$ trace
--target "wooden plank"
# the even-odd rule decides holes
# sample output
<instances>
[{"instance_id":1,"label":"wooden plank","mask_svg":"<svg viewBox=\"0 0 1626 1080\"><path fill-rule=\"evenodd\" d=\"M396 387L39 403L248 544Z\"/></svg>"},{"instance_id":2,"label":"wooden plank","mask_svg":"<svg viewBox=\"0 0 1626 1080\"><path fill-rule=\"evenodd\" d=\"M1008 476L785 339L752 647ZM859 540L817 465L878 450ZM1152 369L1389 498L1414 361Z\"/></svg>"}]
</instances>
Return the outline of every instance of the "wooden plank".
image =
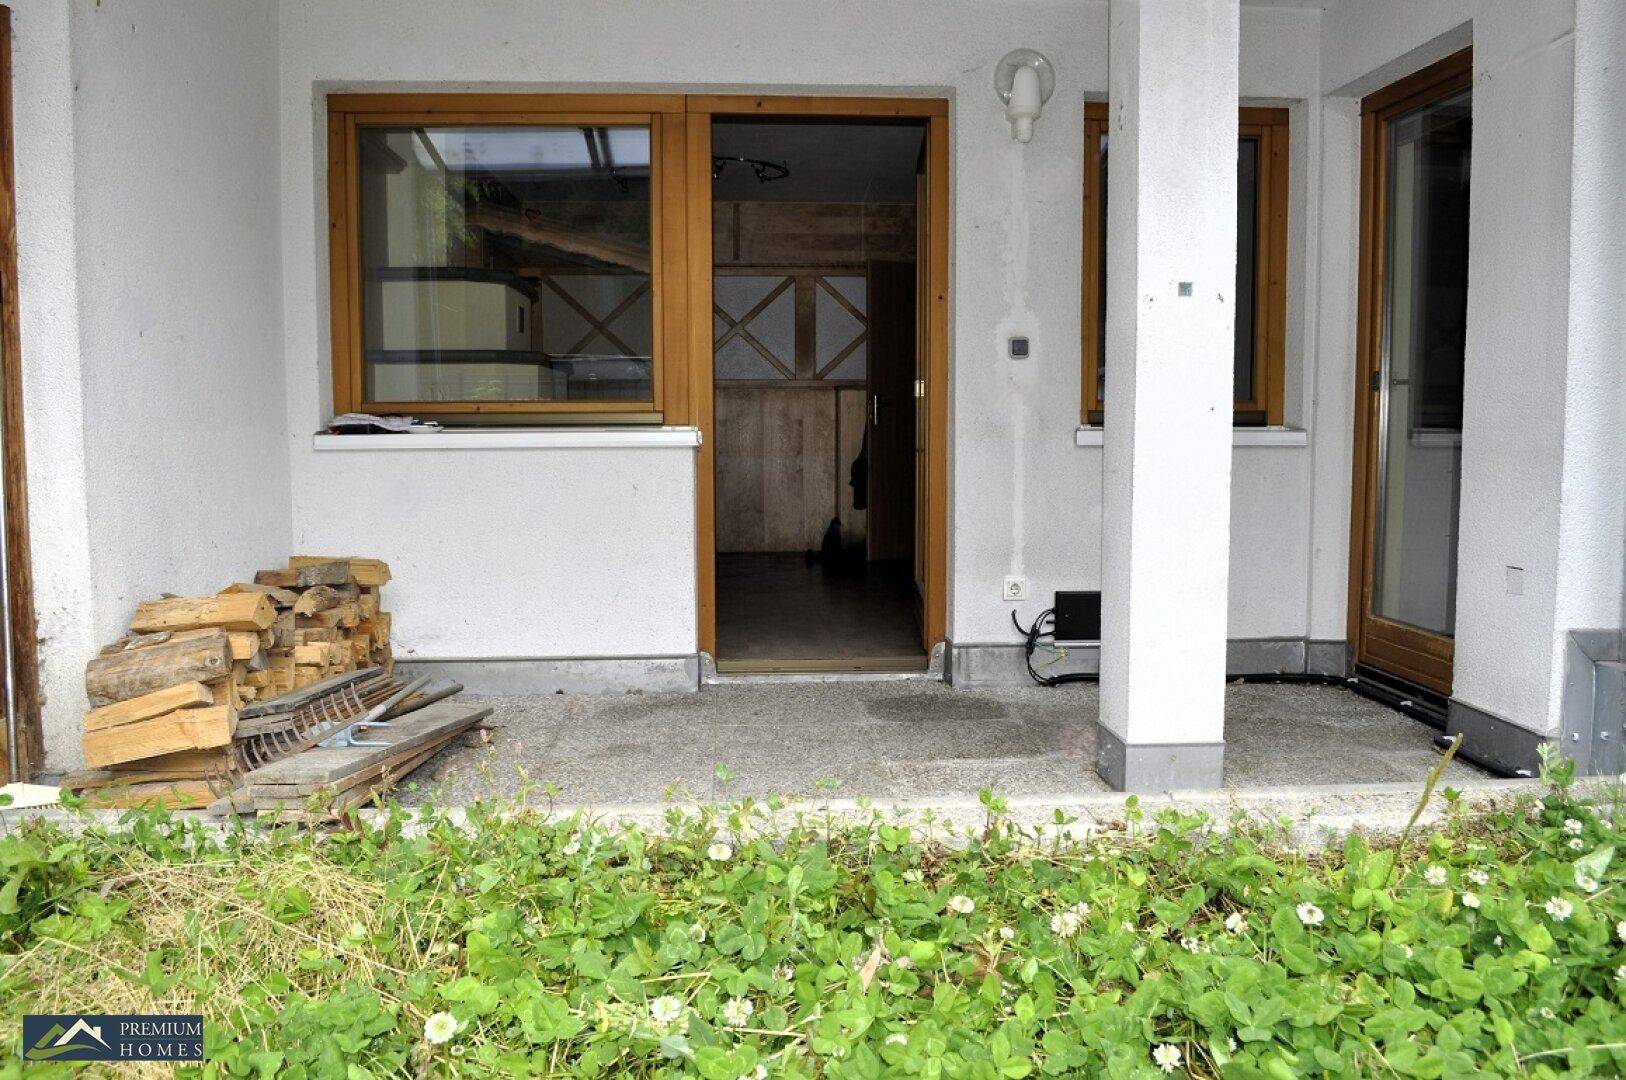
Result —
<instances>
[{"instance_id":1,"label":"wooden plank","mask_svg":"<svg viewBox=\"0 0 1626 1080\"><path fill-rule=\"evenodd\" d=\"M221 784L203 780L167 780L161 782L115 785L87 793L84 800L87 807L103 809L124 809L162 806L174 809L204 809L217 797Z\"/></svg>"},{"instance_id":2,"label":"wooden plank","mask_svg":"<svg viewBox=\"0 0 1626 1080\"><path fill-rule=\"evenodd\" d=\"M254 579L255 584L270 586L286 589L291 589L298 585L299 579L298 571L291 569L270 569L256 572Z\"/></svg>"},{"instance_id":3,"label":"wooden plank","mask_svg":"<svg viewBox=\"0 0 1626 1080\"><path fill-rule=\"evenodd\" d=\"M114 704L91 710L84 717L84 731L92 732L149 719L182 709L215 704L213 694L209 687L200 682L194 681L168 687Z\"/></svg>"},{"instance_id":4,"label":"wooden plank","mask_svg":"<svg viewBox=\"0 0 1626 1080\"><path fill-rule=\"evenodd\" d=\"M7 746L4 734L0 732L0 771L15 767L17 775L26 780L44 760L35 609L30 552L19 304L13 128L11 29L9 8L0 7L0 439L3 443L3 466L0 470L0 484L3 488L3 520L8 607L5 630L11 657L12 692L18 746Z\"/></svg>"},{"instance_id":5,"label":"wooden plank","mask_svg":"<svg viewBox=\"0 0 1626 1080\"><path fill-rule=\"evenodd\" d=\"M275 609L265 595L256 593L232 593L201 597L181 597L144 601L139 604L130 625L132 631L139 633L214 627L230 630L258 630L270 627L275 619Z\"/></svg>"},{"instance_id":6,"label":"wooden plank","mask_svg":"<svg viewBox=\"0 0 1626 1080\"><path fill-rule=\"evenodd\" d=\"M228 706L209 706L181 710L151 719L85 734L83 741L84 758L88 766L98 767L187 750L230 745L236 722L236 712Z\"/></svg>"},{"instance_id":7,"label":"wooden plank","mask_svg":"<svg viewBox=\"0 0 1626 1080\"><path fill-rule=\"evenodd\" d=\"M374 747L316 748L247 773L243 781L251 793L262 788L295 788L309 794L326 785L334 784L404 750L421 745L447 733L461 732L492 713L490 706L475 706L443 701L425 707L391 722L388 728L373 728L366 738L387 742L386 746Z\"/></svg>"},{"instance_id":8,"label":"wooden plank","mask_svg":"<svg viewBox=\"0 0 1626 1080\"><path fill-rule=\"evenodd\" d=\"M209 634L123 650L92 659L86 667L86 692L93 707L102 707L186 682L207 682L225 677L230 673L229 641L225 632L217 630Z\"/></svg>"}]
</instances>

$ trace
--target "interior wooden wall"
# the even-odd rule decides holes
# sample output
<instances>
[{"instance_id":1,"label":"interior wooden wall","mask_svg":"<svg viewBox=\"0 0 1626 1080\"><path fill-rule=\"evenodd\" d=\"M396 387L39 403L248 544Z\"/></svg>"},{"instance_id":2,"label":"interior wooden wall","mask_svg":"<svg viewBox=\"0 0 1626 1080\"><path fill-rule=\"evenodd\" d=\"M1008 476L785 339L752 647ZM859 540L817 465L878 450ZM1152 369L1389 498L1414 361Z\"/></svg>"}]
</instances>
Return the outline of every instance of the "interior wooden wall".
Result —
<instances>
[{"instance_id":1,"label":"interior wooden wall","mask_svg":"<svg viewBox=\"0 0 1626 1080\"><path fill-rule=\"evenodd\" d=\"M913 204L861 204L773 202L717 202L713 214L713 254L715 265L822 265L861 264L870 259L911 260L914 252L915 213Z\"/></svg>"},{"instance_id":2,"label":"interior wooden wall","mask_svg":"<svg viewBox=\"0 0 1626 1080\"><path fill-rule=\"evenodd\" d=\"M818 549L831 518L840 513L844 546L863 548L867 533L867 512L854 509L849 469L863 447L868 391L864 386L807 384L732 386L720 380L715 387L716 537L719 553L790 552ZM718 202L713 215L714 263L719 266L803 267L862 266L872 259L912 261L915 245L914 205L769 202Z\"/></svg>"}]
</instances>

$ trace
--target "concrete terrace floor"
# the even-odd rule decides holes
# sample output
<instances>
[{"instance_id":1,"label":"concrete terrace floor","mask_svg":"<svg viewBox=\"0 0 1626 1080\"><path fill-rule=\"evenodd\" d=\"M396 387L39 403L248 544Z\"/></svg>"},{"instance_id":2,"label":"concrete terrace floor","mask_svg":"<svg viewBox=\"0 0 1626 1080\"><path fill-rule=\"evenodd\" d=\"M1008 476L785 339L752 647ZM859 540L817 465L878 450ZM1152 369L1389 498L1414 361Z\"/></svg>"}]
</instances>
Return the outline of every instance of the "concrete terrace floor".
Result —
<instances>
[{"instance_id":1,"label":"concrete terrace floor","mask_svg":"<svg viewBox=\"0 0 1626 1080\"><path fill-rule=\"evenodd\" d=\"M839 780L833 795L891 800L966 797L986 786L1008 797L1065 797L1109 791L1093 770L1097 687L1087 684L1049 689L1036 686L962 690L927 681L831 682L712 685L695 694L493 697L493 741L485 747L452 746L415 773L395 793L402 803L464 804L481 798L514 796L526 785L554 784L559 802L592 805L655 802L680 796L705 800L769 794L818 795L820 781ZM1433 729L1339 687L1277 684L1231 684L1226 691L1226 787L1258 790L1285 785L1420 782L1438 760ZM1465 782L1488 775L1470 764L1453 761L1444 782ZM719 762L734 775L724 789L713 780Z\"/></svg>"}]
</instances>

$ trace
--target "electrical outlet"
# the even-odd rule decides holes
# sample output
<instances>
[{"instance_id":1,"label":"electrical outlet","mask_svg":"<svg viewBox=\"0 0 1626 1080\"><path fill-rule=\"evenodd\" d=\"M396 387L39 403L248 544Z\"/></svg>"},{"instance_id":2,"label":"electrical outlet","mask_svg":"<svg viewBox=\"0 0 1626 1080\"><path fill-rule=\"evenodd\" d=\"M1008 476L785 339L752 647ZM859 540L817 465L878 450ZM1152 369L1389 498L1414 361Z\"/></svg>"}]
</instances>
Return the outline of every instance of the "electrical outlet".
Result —
<instances>
[{"instance_id":1,"label":"electrical outlet","mask_svg":"<svg viewBox=\"0 0 1626 1080\"><path fill-rule=\"evenodd\" d=\"M1015 602L1024 601L1028 598L1028 582L1026 578L1011 576L1004 579L1002 594L1003 600Z\"/></svg>"}]
</instances>

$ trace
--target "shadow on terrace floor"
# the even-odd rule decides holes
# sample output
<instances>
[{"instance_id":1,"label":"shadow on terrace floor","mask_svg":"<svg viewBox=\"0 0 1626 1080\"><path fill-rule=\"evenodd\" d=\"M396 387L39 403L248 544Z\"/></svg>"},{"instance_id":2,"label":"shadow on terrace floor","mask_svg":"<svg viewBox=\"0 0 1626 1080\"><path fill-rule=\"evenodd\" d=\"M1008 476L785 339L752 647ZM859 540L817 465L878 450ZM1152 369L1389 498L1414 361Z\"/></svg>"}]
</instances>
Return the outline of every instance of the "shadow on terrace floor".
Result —
<instances>
[{"instance_id":1,"label":"shadow on terrace floor","mask_svg":"<svg viewBox=\"0 0 1626 1080\"><path fill-rule=\"evenodd\" d=\"M560 802L594 804L659 801L676 788L702 799L775 793L814 795L820 779L840 780L837 796L903 799L972 795L987 786L1006 796L1058 797L1108 791L1093 769L1097 688L1092 685L957 690L930 682L835 682L708 687L698 694L492 698L494 741L483 748L452 747L420 769L397 794L402 801L451 805L516 794L525 783L557 785ZM1226 690L1226 783L1229 788L1254 789L1290 785L1420 781L1437 762L1432 729L1338 687L1233 683ZM1487 775L1469 764L1452 762L1444 782L1462 782ZM726 764L735 778L720 792L712 779L716 763Z\"/></svg>"}]
</instances>

